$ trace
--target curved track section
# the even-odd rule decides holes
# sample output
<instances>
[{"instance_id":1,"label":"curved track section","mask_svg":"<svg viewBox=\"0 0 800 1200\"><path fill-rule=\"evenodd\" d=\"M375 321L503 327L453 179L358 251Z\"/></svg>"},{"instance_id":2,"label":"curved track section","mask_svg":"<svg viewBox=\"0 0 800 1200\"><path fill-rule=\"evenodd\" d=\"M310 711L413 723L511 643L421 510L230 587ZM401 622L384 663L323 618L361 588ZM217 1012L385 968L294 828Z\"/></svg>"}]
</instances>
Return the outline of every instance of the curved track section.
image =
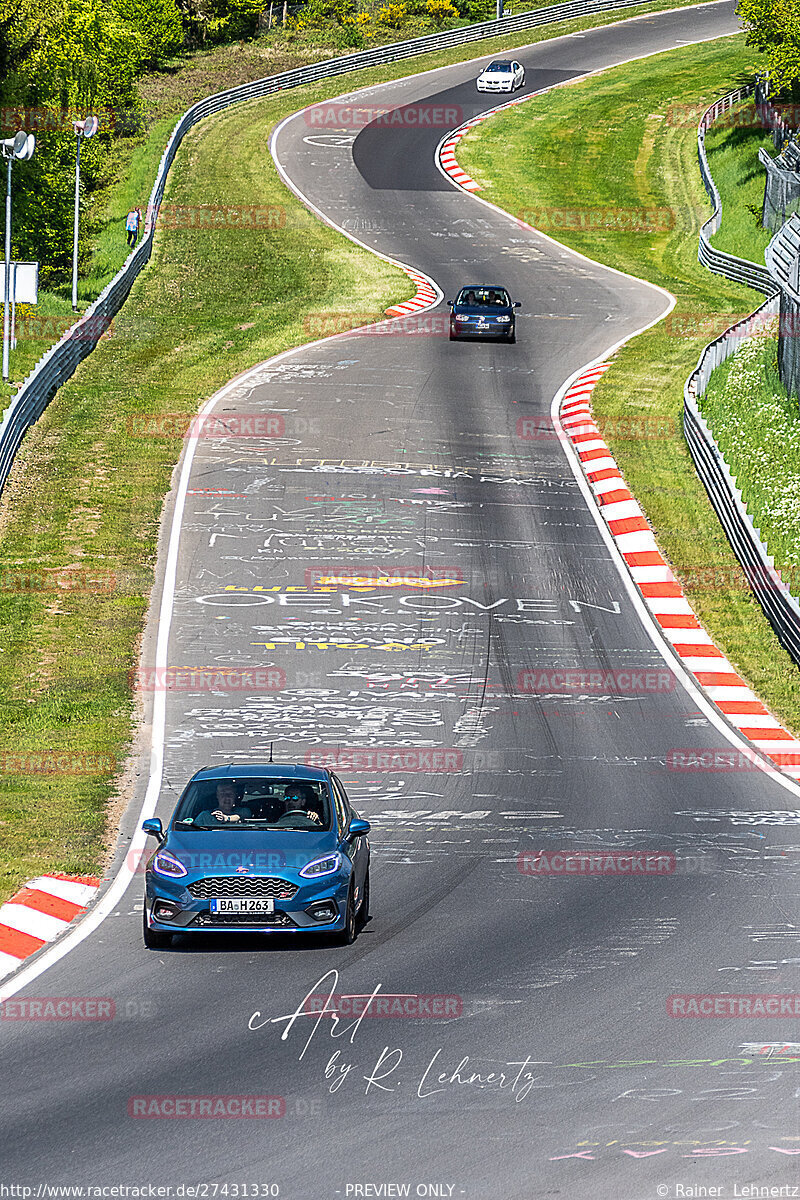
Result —
<instances>
[{"instance_id":1,"label":"curved track section","mask_svg":"<svg viewBox=\"0 0 800 1200\"><path fill-rule=\"evenodd\" d=\"M88 937L15 996L111 996L118 1015L108 1022L0 1022L7 1090L3 1115L6 1176L17 1183L273 1184L287 1198L406 1195L510 1199L557 1194L625 1200L675 1193L675 1183L786 1185L798 1145L790 1062L753 1051L754 1043L791 1041L791 1018L684 1020L667 1015L670 995L797 991L795 786L746 773L688 775L667 770L669 750L729 743L651 629L550 420L550 401L582 366L665 311L664 294L578 257L453 189L433 162L442 129L377 124L322 139L302 112L279 128L272 148L288 180L332 223L435 280L447 295L469 279L501 279L524 304L517 345L450 344L436 313L402 318L287 353L229 384L210 408L279 416L280 437L198 440L184 463L172 508L183 531L164 567L175 572L175 596L149 628L145 661L152 662L160 627L170 665L202 670L268 668L277 690L166 693L163 779L157 752L123 829L129 835L149 784L166 816L178 785L200 764L280 757L362 750L340 764L352 798L374 824L373 918L352 947L256 941L178 943L168 953L141 948L139 889L118 887L110 913ZM729 3L653 16L522 50L530 89L736 27ZM358 101L408 111L410 105L480 111L473 63L359 92ZM284 1116L274 1120L147 1119L149 1097L282 1096ZM384 1015L349 1024L280 1019L322 989L368 997L377 988L396 999ZM603 851L602 862L631 850L674 858L675 871L612 875L559 874L562 851ZM613 687L567 687L564 670L600 672ZM403 770L381 769L399 751Z\"/></svg>"}]
</instances>

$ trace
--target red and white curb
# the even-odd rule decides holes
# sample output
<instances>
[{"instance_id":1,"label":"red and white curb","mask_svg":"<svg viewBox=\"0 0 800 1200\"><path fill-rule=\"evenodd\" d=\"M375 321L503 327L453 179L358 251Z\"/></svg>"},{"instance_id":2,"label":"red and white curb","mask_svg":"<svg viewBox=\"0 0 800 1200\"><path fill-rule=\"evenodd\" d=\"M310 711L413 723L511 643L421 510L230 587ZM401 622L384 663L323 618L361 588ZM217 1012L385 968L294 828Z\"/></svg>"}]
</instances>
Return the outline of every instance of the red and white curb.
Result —
<instances>
[{"instance_id":1,"label":"red and white curb","mask_svg":"<svg viewBox=\"0 0 800 1200\"><path fill-rule=\"evenodd\" d=\"M23 961L47 943L53 941L63 933L74 919L84 911L97 892L101 880L94 877L83 876L75 877L50 873L30 881L8 901L0 906L0 977L7 975L18 968Z\"/></svg>"},{"instance_id":2,"label":"red and white curb","mask_svg":"<svg viewBox=\"0 0 800 1200\"><path fill-rule=\"evenodd\" d=\"M623 477L592 416L591 395L595 385L611 364L603 362L580 375L567 390L560 409L561 424L573 444L603 516L646 606L683 664L729 722L767 758L788 776L800 781L800 742L778 723L713 642L695 614L680 585L657 546L654 535L640 507L625 484Z\"/></svg>"},{"instance_id":3,"label":"red and white curb","mask_svg":"<svg viewBox=\"0 0 800 1200\"><path fill-rule=\"evenodd\" d=\"M522 97L518 97L478 115L447 135L437 148L436 159L442 171L463 189L469 192L476 192L482 189L459 165L455 157L455 149L462 137L473 128L498 112L521 103L533 97L529 94Z\"/></svg>"},{"instance_id":4,"label":"red and white curb","mask_svg":"<svg viewBox=\"0 0 800 1200\"><path fill-rule=\"evenodd\" d=\"M385 310L386 315L392 317L401 316L430 307L438 302L439 294L429 278L413 269L403 266L402 268L415 284L417 289L415 296L407 301L389 308Z\"/></svg>"}]
</instances>

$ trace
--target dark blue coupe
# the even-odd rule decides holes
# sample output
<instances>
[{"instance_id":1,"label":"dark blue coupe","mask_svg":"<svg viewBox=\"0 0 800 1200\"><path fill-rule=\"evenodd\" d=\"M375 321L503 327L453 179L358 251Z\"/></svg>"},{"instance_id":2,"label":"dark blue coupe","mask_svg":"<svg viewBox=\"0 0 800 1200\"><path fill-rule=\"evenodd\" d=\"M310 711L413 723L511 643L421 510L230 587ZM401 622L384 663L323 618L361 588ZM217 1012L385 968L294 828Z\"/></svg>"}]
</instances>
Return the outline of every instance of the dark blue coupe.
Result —
<instances>
[{"instance_id":1,"label":"dark blue coupe","mask_svg":"<svg viewBox=\"0 0 800 1200\"><path fill-rule=\"evenodd\" d=\"M369 912L369 823L352 810L341 781L329 770L297 765L269 764L202 769L189 781L165 830L157 817L143 822L143 830L159 839L159 847L147 864L143 930L146 947L165 948L176 934L242 931L264 933L331 933L342 943L352 943Z\"/></svg>"},{"instance_id":2,"label":"dark blue coupe","mask_svg":"<svg viewBox=\"0 0 800 1200\"><path fill-rule=\"evenodd\" d=\"M446 302L451 309L449 340L490 337L500 339L511 343L515 342L515 310L521 306L519 302L513 303L505 288L498 286L471 285L461 289L455 301Z\"/></svg>"}]
</instances>

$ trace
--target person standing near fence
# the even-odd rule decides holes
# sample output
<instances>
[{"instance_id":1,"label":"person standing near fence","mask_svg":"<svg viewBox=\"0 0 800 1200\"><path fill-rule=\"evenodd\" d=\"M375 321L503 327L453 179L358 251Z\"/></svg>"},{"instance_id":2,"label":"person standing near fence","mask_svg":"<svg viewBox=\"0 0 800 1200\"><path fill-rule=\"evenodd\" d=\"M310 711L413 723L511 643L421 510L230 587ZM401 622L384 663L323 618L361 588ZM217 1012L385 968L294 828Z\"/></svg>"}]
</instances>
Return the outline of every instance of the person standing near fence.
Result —
<instances>
[{"instance_id":1,"label":"person standing near fence","mask_svg":"<svg viewBox=\"0 0 800 1200\"><path fill-rule=\"evenodd\" d=\"M133 208L128 213L126 219L127 243L129 247L134 246L138 239L138 234L141 218L141 214L139 208Z\"/></svg>"}]
</instances>

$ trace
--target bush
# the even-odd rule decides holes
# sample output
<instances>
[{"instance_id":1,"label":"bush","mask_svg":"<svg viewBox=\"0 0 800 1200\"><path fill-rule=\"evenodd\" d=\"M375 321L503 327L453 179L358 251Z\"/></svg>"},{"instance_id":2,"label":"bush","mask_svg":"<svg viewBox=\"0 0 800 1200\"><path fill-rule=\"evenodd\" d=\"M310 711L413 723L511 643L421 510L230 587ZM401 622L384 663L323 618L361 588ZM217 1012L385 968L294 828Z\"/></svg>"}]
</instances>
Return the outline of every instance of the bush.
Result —
<instances>
[{"instance_id":1,"label":"bush","mask_svg":"<svg viewBox=\"0 0 800 1200\"><path fill-rule=\"evenodd\" d=\"M431 19L437 24L442 24L444 21L457 18L459 14L457 10L449 0L427 0L426 7L427 12Z\"/></svg>"},{"instance_id":2,"label":"bush","mask_svg":"<svg viewBox=\"0 0 800 1200\"><path fill-rule=\"evenodd\" d=\"M408 16L408 9L404 3L391 3L381 7L378 13L377 18L378 22L389 27L397 28L404 23Z\"/></svg>"},{"instance_id":3,"label":"bush","mask_svg":"<svg viewBox=\"0 0 800 1200\"><path fill-rule=\"evenodd\" d=\"M357 22L351 18L345 18L340 25L335 40L336 48L347 49L351 48L358 49L365 47L365 39L363 30Z\"/></svg>"}]
</instances>

